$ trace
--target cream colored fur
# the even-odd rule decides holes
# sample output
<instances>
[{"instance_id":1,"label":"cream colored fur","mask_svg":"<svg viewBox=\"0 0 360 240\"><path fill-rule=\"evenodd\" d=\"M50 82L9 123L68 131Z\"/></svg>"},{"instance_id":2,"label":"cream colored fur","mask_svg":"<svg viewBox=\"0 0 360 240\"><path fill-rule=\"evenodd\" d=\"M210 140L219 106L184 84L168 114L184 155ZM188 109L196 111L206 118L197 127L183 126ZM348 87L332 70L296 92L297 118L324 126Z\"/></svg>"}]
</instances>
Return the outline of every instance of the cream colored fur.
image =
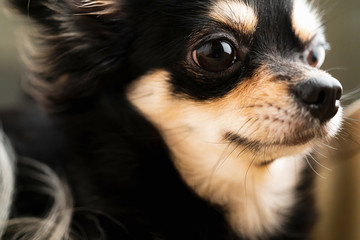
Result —
<instances>
[{"instance_id":1,"label":"cream colored fur","mask_svg":"<svg viewBox=\"0 0 360 240\"><path fill-rule=\"evenodd\" d=\"M171 94L168 82L170 74L163 70L157 70L146 75L132 84L128 90L127 96L131 103L159 129L171 151L174 163L185 181L197 194L213 203L220 204L227 212L228 221L239 234L254 239L260 238L266 234L281 230L286 218L297 199L295 191L302 170L306 162L304 158L320 140L315 139L303 145L297 146L275 146L255 152L250 149L228 143L222 138L222 134L228 130L236 131L246 137L255 131L246 132L246 115L242 115L241 106L237 109L228 109L225 105L221 108L212 109L212 102L199 103L182 97ZM340 125L341 111L326 127L334 134ZM275 156L279 159L267 167L260 167L259 163ZM290 130L278 123L273 123L279 132Z\"/></svg>"}]
</instances>

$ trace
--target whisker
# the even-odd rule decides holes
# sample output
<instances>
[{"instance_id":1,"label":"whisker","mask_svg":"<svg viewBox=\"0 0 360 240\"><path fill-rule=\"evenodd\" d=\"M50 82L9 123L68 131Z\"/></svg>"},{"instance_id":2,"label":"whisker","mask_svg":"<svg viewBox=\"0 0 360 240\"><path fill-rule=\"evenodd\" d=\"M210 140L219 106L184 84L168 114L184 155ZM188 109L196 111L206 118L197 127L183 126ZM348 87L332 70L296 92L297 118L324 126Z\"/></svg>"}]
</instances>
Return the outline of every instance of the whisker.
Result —
<instances>
[{"instance_id":1,"label":"whisker","mask_svg":"<svg viewBox=\"0 0 360 240\"><path fill-rule=\"evenodd\" d=\"M265 146L264 147L263 156L264 162L268 161L266 160L266 156L267 148L269 147ZM272 174L268 166L266 164L266 168L269 174L272 176Z\"/></svg>"},{"instance_id":2,"label":"whisker","mask_svg":"<svg viewBox=\"0 0 360 240\"><path fill-rule=\"evenodd\" d=\"M356 125L360 124L360 120L358 119L353 118L345 116L343 118L343 124L346 124L346 126L355 127L354 125Z\"/></svg>"},{"instance_id":3,"label":"whisker","mask_svg":"<svg viewBox=\"0 0 360 240\"><path fill-rule=\"evenodd\" d=\"M319 156L326 158L324 159L328 159L328 156L327 156L320 151L315 148L315 149L312 150L318 155L321 155Z\"/></svg>"},{"instance_id":4,"label":"whisker","mask_svg":"<svg viewBox=\"0 0 360 240\"><path fill-rule=\"evenodd\" d=\"M250 163L246 171L244 178L244 184L245 198L247 202L247 195L248 197L247 192L248 194L247 189L247 180L250 169L253 165L256 158L256 155L254 154L253 158Z\"/></svg>"},{"instance_id":5,"label":"whisker","mask_svg":"<svg viewBox=\"0 0 360 240\"><path fill-rule=\"evenodd\" d=\"M327 167L318 161L317 162L316 158L311 155L313 154L309 154L309 155L314 162L325 169L331 172L333 171L333 170Z\"/></svg>"},{"instance_id":6,"label":"whisker","mask_svg":"<svg viewBox=\"0 0 360 240\"><path fill-rule=\"evenodd\" d=\"M332 146L330 146L330 145L323 142L319 143L324 146L333 150L336 150L337 152L338 149Z\"/></svg>"},{"instance_id":7,"label":"whisker","mask_svg":"<svg viewBox=\"0 0 360 240\"><path fill-rule=\"evenodd\" d=\"M360 94L360 88L358 87L356 88L355 89L355 90L349 92L342 95L341 100L341 101L345 101L354 100L358 98Z\"/></svg>"},{"instance_id":8,"label":"whisker","mask_svg":"<svg viewBox=\"0 0 360 240\"><path fill-rule=\"evenodd\" d=\"M214 172L220 168L229 157L239 146L237 143L233 150L231 150L229 154L225 157L225 153L226 153L230 146L233 142L230 141L227 145L226 147L220 156L218 161L217 162L214 166L213 172L212 174L214 174ZM248 120L244 122L242 126L237 130L236 135L252 120L252 118L249 118Z\"/></svg>"},{"instance_id":9,"label":"whisker","mask_svg":"<svg viewBox=\"0 0 360 240\"><path fill-rule=\"evenodd\" d=\"M338 71L344 71L348 70L344 67L332 67L324 70L327 72Z\"/></svg>"},{"instance_id":10,"label":"whisker","mask_svg":"<svg viewBox=\"0 0 360 240\"><path fill-rule=\"evenodd\" d=\"M231 155L239 146L240 145L235 145L231 151L225 156L225 152L230 148L231 144L231 142L229 142L229 143L224 150L222 154L217 162L214 166L213 171L211 175L212 175L220 168L221 168L226 161Z\"/></svg>"},{"instance_id":11,"label":"whisker","mask_svg":"<svg viewBox=\"0 0 360 240\"><path fill-rule=\"evenodd\" d=\"M306 155L305 159L310 167L315 174L316 172L316 176L317 174L320 178L325 179L327 178L323 176L315 170L315 169L311 164L308 159Z\"/></svg>"}]
</instances>

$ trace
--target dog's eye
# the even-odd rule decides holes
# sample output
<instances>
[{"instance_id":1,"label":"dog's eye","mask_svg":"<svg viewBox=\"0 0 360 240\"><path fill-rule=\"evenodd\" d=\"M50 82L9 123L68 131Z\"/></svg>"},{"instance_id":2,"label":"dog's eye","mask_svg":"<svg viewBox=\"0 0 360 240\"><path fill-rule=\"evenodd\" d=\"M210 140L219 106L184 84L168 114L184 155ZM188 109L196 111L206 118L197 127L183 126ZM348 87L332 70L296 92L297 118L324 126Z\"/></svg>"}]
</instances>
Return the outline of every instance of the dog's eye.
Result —
<instances>
[{"instance_id":1,"label":"dog's eye","mask_svg":"<svg viewBox=\"0 0 360 240\"><path fill-rule=\"evenodd\" d=\"M323 63L325 59L325 49L322 47L318 47L313 49L312 49L307 53L306 60L307 62L310 66L320 68Z\"/></svg>"},{"instance_id":2,"label":"dog's eye","mask_svg":"<svg viewBox=\"0 0 360 240\"><path fill-rule=\"evenodd\" d=\"M236 55L233 46L228 42L224 40L214 40L207 42L192 52L192 57L195 63L202 68L207 71L212 72L218 72L223 71L229 68L236 60Z\"/></svg>"}]
</instances>

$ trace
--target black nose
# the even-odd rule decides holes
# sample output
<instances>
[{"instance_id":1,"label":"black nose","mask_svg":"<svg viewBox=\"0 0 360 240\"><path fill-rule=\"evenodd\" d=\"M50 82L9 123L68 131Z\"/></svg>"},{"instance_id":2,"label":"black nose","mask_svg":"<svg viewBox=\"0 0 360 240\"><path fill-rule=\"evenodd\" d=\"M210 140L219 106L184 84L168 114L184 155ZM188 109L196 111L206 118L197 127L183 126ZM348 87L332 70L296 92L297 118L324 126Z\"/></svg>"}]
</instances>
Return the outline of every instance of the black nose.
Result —
<instances>
[{"instance_id":1,"label":"black nose","mask_svg":"<svg viewBox=\"0 0 360 240\"><path fill-rule=\"evenodd\" d=\"M312 79L298 84L294 86L295 94L296 98L300 101L303 106L305 106L312 116L320 120L320 122L324 122L329 120L336 115L339 107L339 101L342 95L343 90L341 85L338 80L331 77L325 77L327 78Z\"/></svg>"}]
</instances>

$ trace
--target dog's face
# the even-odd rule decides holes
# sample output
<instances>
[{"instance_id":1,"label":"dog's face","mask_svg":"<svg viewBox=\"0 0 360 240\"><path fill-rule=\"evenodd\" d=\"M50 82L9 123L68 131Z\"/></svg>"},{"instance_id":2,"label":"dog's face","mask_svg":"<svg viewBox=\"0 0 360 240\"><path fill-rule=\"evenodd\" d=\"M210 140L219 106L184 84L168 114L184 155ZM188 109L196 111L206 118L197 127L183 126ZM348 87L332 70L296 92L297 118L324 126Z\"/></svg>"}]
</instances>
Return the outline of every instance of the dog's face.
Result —
<instances>
[{"instance_id":1,"label":"dog's face","mask_svg":"<svg viewBox=\"0 0 360 240\"><path fill-rule=\"evenodd\" d=\"M334 135L339 127L341 116L339 101L342 91L340 83L324 71L319 69L324 60L327 44L324 37L318 13L310 8L305 1L259 1L217 0L215 1L197 1L190 3L185 2L177 8L171 9L171 3L154 14L159 14L152 23L155 27L144 32L133 58L144 66L150 66L147 73L135 81L128 90L128 97L150 121L160 128L166 138L176 139L181 142L191 141L198 149L204 144L203 154L213 151L206 146L213 143L216 149L236 145L235 152L240 155L238 161L249 161L257 165L265 164L282 157L301 153L325 138ZM140 57L136 54L149 54ZM157 59L151 58L156 55Z\"/></svg>"},{"instance_id":2,"label":"dog's face","mask_svg":"<svg viewBox=\"0 0 360 240\"><path fill-rule=\"evenodd\" d=\"M241 161L262 165L281 157L302 153L324 139L335 134L340 125L341 113L339 102L342 90L339 82L320 69L325 57L326 43L319 14L309 6L305 0L188 0L152 1L136 0L62 0L52 4L42 1L29 2L28 6L19 0L10 0L43 27L39 54L29 61L35 77L55 83L49 86L42 82L34 89L40 91L40 98L78 98L90 93L97 83L111 77L112 81L125 82L127 98L161 131L166 141L176 135L184 142L199 141L198 148L205 144L213 144L223 152L224 146L236 146L234 153L241 155ZM204 146L204 151L208 153L208 146ZM167 134L174 131L178 134Z\"/></svg>"}]
</instances>

